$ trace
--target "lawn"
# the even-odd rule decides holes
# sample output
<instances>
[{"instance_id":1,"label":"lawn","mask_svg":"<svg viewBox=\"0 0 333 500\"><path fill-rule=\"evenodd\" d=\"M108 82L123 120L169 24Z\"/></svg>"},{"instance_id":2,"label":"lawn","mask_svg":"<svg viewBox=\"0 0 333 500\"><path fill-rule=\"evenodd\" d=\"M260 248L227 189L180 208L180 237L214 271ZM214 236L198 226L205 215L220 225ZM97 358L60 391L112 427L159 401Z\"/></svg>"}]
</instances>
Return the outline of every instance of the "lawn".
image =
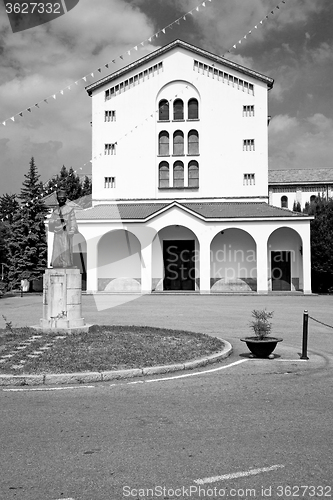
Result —
<instances>
[{"instance_id":1,"label":"lawn","mask_svg":"<svg viewBox=\"0 0 333 500\"><path fill-rule=\"evenodd\" d=\"M224 347L224 343L220 339L199 333L161 328L138 326L94 326L90 327L88 332L78 332L66 335L58 332L44 333L27 327L19 328L9 328L0 330L0 373L16 374L69 373L85 371L100 371L146 367L184 362L218 352Z\"/></svg>"}]
</instances>

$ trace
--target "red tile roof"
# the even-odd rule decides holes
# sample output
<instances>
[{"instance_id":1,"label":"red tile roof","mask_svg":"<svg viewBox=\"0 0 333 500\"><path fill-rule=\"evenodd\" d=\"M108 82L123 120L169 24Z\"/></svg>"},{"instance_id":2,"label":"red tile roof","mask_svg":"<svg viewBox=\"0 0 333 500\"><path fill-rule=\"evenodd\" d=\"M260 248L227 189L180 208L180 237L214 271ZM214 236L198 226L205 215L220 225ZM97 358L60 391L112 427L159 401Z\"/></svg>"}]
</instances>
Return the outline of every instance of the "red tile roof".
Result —
<instances>
[{"instance_id":1,"label":"red tile roof","mask_svg":"<svg viewBox=\"0 0 333 500\"><path fill-rule=\"evenodd\" d=\"M313 168L315 169L301 169L279 170L268 170L268 182L270 185L285 184L292 184L296 185L303 184L329 183L333 184L333 169L319 169Z\"/></svg>"},{"instance_id":2,"label":"red tile roof","mask_svg":"<svg viewBox=\"0 0 333 500\"><path fill-rule=\"evenodd\" d=\"M250 219L254 218L307 217L306 215L281 208L272 206L264 202L197 202L183 203L172 201L167 203L123 203L98 205L92 208L77 212L76 216L77 220L134 220L143 221L160 212L175 206L188 210L207 220L212 219Z\"/></svg>"}]
</instances>

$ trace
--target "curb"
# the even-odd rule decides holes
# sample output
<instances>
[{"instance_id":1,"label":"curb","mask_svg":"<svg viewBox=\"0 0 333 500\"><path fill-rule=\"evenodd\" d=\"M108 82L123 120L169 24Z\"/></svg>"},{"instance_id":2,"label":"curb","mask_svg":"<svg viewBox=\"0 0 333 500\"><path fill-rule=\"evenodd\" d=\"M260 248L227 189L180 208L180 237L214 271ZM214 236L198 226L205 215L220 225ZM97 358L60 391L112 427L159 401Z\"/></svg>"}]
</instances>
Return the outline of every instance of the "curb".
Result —
<instances>
[{"instance_id":1,"label":"curb","mask_svg":"<svg viewBox=\"0 0 333 500\"><path fill-rule=\"evenodd\" d=\"M209 364L216 363L228 357L232 353L233 349L231 344L225 340L221 339L225 344L224 348L220 351L211 355L182 363L141 368L118 370L114 370L99 372L90 372L68 373L59 374L55 373L32 375L0 375L0 386L26 386L49 385L81 384L110 381L175 372L185 370L189 370L205 366Z\"/></svg>"}]
</instances>

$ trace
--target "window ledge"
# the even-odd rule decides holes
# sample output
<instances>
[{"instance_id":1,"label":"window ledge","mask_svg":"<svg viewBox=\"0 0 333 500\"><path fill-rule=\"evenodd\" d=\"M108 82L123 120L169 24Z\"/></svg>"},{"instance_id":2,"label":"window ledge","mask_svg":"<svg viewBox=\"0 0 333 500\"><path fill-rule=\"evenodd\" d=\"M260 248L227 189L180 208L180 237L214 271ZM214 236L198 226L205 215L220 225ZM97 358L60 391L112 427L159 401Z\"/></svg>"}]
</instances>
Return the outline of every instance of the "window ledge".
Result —
<instances>
[{"instance_id":1,"label":"window ledge","mask_svg":"<svg viewBox=\"0 0 333 500\"><path fill-rule=\"evenodd\" d=\"M183 157L187 155L184 154L173 154L172 157Z\"/></svg>"},{"instance_id":2,"label":"window ledge","mask_svg":"<svg viewBox=\"0 0 333 500\"><path fill-rule=\"evenodd\" d=\"M166 158L171 156L169 155L156 155L159 157L165 157Z\"/></svg>"},{"instance_id":3,"label":"window ledge","mask_svg":"<svg viewBox=\"0 0 333 500\"><path fill-rule=\"evenodd\" d=\"M185 122L185 119L173 119L175 120L171 120L174 122Z\"/></svg>"},{"instance_id":4,"label":"window ledge","mask_svg":"<svg viewBox=\"0 0 333 500\"><path fill-rule=\"evenodd\" d=\"M157 120L158 123L168 123L171 121L169 120Z\"/></svg>"},{"instance_id":5,"label":"window ledge","mask_svg":"<svg viewBox=\"0 0 333 500\"><path fill-rule=\"evenodd\" d=\"M197 122L201 119L197 118L190 119L189 118L186 120L192 122L197 121Z\"/></svg>"},{"instance_id":6,"label":"window ledge","mask_svg":"<svg viewBox=\"0 0 333 500\"><path fill-rule=\"evenodd\" d=\"M190 156L197 157L201 155L199 154L188 154L185 156Z\"/></svg>"},{"instance_id":7,"label":"window ledge","mask_svg":"<svg viewBox=\"0 0 333 500\"><path fill-rule=\"evenodd\" d=\"M198 187L190 187L186 186L188 187L158 187L159 190L197 190L200 188Z\"/></svg>"}]
</instances>

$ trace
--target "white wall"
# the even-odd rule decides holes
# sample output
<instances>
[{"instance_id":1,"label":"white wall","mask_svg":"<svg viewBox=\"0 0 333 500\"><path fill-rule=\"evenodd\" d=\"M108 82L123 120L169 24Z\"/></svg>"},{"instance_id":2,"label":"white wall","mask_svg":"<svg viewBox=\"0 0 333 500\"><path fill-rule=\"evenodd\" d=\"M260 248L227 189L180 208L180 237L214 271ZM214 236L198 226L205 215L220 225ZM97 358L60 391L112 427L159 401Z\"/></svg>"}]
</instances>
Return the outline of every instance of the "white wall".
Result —
<instances>
[{"instance_id":1,"label":"white wall","mask_svg":"<svg viewBox=\"0 0 333 500\"><path fill-rule=\"evenodd\" d=\"M265 83L228 68L223 69L228 73L254 84L254 96L209 76L201 74L193 70L194 58L211 65L212 61L206 61L201 57L187 53L182 48L173 50L114 81L94 91L92 116L93 124L92 138L93 142L93 198L95 205L97 200L106 202L111 199L151 198L156 199L182 197L249 197L268 196L267 187L268 152L267 141L267 87ZM165 124L158 123L157 105L161 96L169 99L182 98L186 103L189 97L199 98L199 122L170 123L171 130L181 126L187 131L197 125L199 132L200 157L194 157L199 163L199 190L173 190L167 191L158 189L158 165L161 159L157 157L158 134ZM105 101L105 90L162 60L164 67L162 71L119 95ZM254 186L243 186L243 173L255 173L256 181ZM117 142L116 155L104 155L104 144ZM116 187L112 189L104 189L104 179L107 175L116 177ZM243 105L255 105L255 117L243 117ZM116 110L116 122L104 122L104 110ZM243 139L255 139L255 151L243 151ZM184 157L185 165L192 157ZM214 67L222 67L216 63ZM170 156L170 164L174 160Z\"/></svg>"}]
</instances>

